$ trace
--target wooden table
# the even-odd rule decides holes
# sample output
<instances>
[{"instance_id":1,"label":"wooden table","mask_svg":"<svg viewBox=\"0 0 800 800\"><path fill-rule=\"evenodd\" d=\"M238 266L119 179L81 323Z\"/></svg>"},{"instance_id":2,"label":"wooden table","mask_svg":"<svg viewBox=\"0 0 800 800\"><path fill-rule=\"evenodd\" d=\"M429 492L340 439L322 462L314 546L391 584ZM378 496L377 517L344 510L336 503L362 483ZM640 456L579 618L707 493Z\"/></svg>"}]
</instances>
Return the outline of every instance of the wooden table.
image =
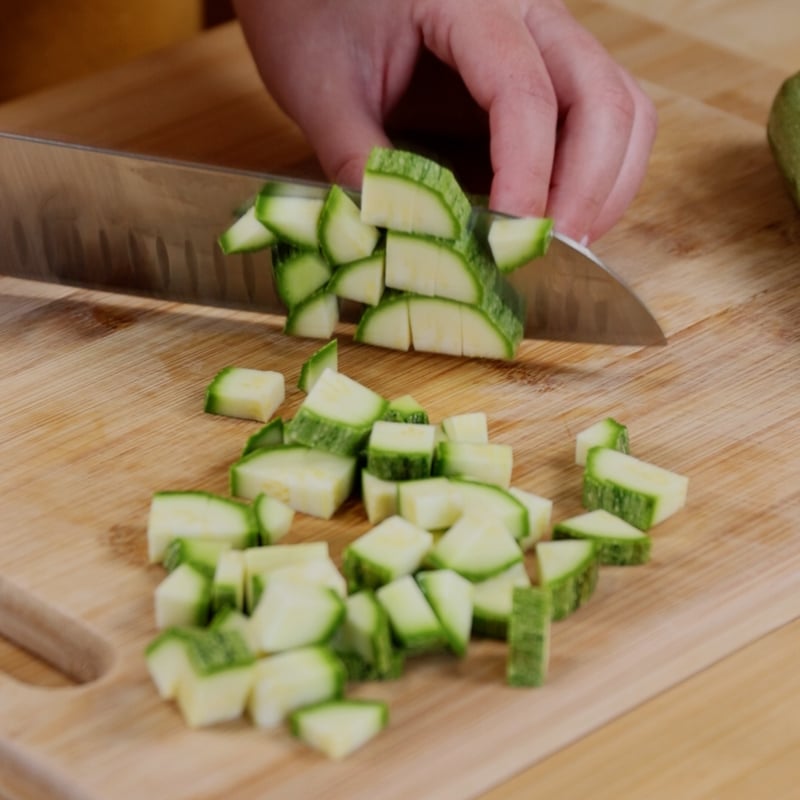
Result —
<instances>
[{"instance_id":1,"label":"wooden table","mask_svg":"<svg viewBox=\"0 0 800 800\"><path fill-rule=\"evenodd\" d=\"M657 534L655 563L644 577L615 574L595 607L556 634L552 684L528 721L509 715L509 725L465 733L463 761L449 752L436 753L453 780L438 780L429 796L503 799L539 796L618 798L790 798L798 796L800 732L800 546L798 536L800 445L800 220L781 187L764 142L763 127L771 100L783 78L800 68L797 53L799 11L795 0L721 0L714 2L611 0L604 4L573 0L574 12L644 84L660 108L662 127L646 184L622 223L596 246L597 252L620 270L662 321L671 342L663 351L618 352L552 344L525 345L518 367L504 372L466 364L451 370L456 388L492 377L507 395L479 390L502 418L501 430L511 436L516 422L502 396L531 398L542 418L573 432L602 408L619 404L649 454L691 474L689 507ZM281 116L261 88L235 26L226 26L187 43L106 73L0 106L0 127L145 152L268 170L312 174L314 161L298 130ZM133 322L162 319L147 303L96 301L112 315L105 320L86 316L96 299L29 289L20 283L0 278L0 357L8 387L22 386L37 403L43 398L11 351L25 353L35 377L39 352L20 326L31 325L44 346L59 350L58 328L47 314L60 304L98 355L115 362L112 350L97 341L102 331L124 339L136 358L146 350ZM29 738L5 716L0 726L17 746L0 750L0 788L13 797L84 797L62 759L60 767L35 780L37 765L26 761L23 743L48 751L48 728L40 722ZM57 686L66 682L60 673L0 639L0 670L32 683ZM138 590L156 580L128 540L136 525L119 528L112 546L128 563L110 566ZM338 786L383 796L376 783L393 757L376 743L377 761L358 762L359 779L344 774ZM399 733L395 778L412 762L421 778L407 778L408 791L421 791L437 770ZM18 509L12 480L30 474L4 446L1 485L13 519L33 519ZM242 355L257 353L232 324L239 319L209 311L209 329ZM152 631L148 622L110 632L115 644L134 653ZM11 577L48 596L33 570L11 556ZM556 488L568 470L562 463L540 478L568 506L569 493ZM197 318L188 314L182 336L201 352ZM445 387L431 379L431 402L438 411L446 406ZM275 335L268 341L286 356L307 352ZM29 707L0 693L0 708L6 715ZM181 387L192 385L165 354L159 353ZM596 677L576 660L583 651L597 666ZM43 444L20 422L20 442ZM91 431L120 445L96 418ZM177 337L177 323L159 322L155 329ZM169 407L164 413L179 421L190 409ZM88 618L101 619L93 604L81 597ZM52 440L65 449L72 440L55 430ZM74 745L75 764L94 763ZM307 758L296 761L323 785ZM196 386L206 375L198 365L191 376ZM138 796L124 784L112 796ZM480 765L480 737L491 759ZM422 368L428 360L390 361ZM549 454L557 439L540 434ZM454 720L470 713L457 702ZM76 410L65 396L65 418ZM414 730L407 713L398 724ZM167 451L146 445L160 459ZM74 709L53 724L67 724ZM96 369L91 375L111 392ZM199 444L212 453L211 437ZM188 442L190 426L176 440Z\"/></svg>"}]
</instances>

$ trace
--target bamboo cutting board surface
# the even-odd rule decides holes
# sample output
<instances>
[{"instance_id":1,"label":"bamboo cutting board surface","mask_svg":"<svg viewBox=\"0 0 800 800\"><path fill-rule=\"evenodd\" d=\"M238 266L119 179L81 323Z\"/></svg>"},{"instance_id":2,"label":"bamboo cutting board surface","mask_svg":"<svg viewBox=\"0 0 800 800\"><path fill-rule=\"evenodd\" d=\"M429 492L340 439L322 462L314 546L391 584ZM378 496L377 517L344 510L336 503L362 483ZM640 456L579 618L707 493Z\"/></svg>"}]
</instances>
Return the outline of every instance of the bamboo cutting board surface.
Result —
<instances>
[{"instance_id":1,"label":"bamboo cutting board surface","mask_svg":"<svg viewBox=\"0 0 800 800\"><path fill-rule=\"evenodd\" d=\"M365 750L341 764L331 764L280 732L256 731L245 721L189 732L172 706L159 701L145 671L141 650L154 633L152 591L164 573L146 564L145 525L151 492L166 488L227 489L227 469L257 424L203 415L203 388L218 369L230 363L281 370L293 386L301 363L319 343L283 337L276 319L48 287L7 279L0 281L0 371L4 397L0 486L4 507L0 584L0 630L72 676L56 689L0 677L0 789L14 797L81 798L198 797L469 797L478 795L793 618L800 612L800 549L796 539L800 430L800 301L797 284L800 227L771 162L758 119L776 72L631 17L612 29L622 58L639 60L662 117L659 139L643 191L620 226L596 247L648 302L670 338L668 347L644 350L529 342L511 364L381 351L340 339L340 369L389 397L411 391L437 420L448 413L485 409L493 438L515 446L515 484L554 499L555 520L579 511L580 471L572 462L575 432L608 413L628 423L635 454L690 477L688 507L654 530L654 560L644 568L603 568L595 598L575 615L554 625L550 682L541 690L513 690L503 685L505 649L498 643L476 643L463 663L439 656L416 659L400 682L360 687L357 693L389 700L391 727ZM241 53L210 88L223 96L234 73L241 81L233 122L222 134L199 135L192 146L223 161L231 144L252 140L236 157L256 160L256 136L243 122L270 130L276 166L303 168L308 154L293 128L265 107ZM653 42L665 53L688 52L714 74L721 54L751 77L733 100L723 71L696 96L669 82L689 79L663 66ZM326 537L336 558L344 544L368 526L357 505L351 504L331 522L298 518L291 541ZM182 82L182 100L199 115L201 90L188 90L186 74L200 75L207 53L236 46L235 30L212 36L208 51L181 49L179 65L147 63ZM137 140L143 150L176 147L179 109L171 122L148 117L152 137ZM105 107L102 144L118 145L130 131ZM33 105L12 104L20 128L44 125ZM149 78L131 68L115 73L127 89ZM201 132L215 128L213 106L191 122ZM602 8L586 5L587 22L603 28ZM290 416L302 396L292 389L283 410ZM60 123L67 128L69 92L65 92ZM740 119L727 112L734 99L745 111ZM637 55L636 42L647 41L649 56Z\"/></svg>"}]
</instances>

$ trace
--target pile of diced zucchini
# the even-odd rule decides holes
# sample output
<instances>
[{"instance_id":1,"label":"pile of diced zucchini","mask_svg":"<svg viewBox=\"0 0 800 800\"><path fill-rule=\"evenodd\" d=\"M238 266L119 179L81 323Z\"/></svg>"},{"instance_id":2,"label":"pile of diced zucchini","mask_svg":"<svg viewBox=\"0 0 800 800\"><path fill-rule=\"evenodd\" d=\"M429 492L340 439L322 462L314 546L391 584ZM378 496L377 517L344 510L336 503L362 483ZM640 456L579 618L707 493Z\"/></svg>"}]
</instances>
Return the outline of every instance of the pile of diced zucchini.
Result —
<instances>
[{"instance_id":1,"label":"pile of diced zucchini","mask_svg":"<svg viewBox=\"0 0 800 800\"><path fill-rule=\"evenodd\" d=\"M647 563L651 546L649 529L685 504L688 479L630 456L627 427L607 417L577 434L574 461L582 466L585 513L552 523L552 502L514 484L512 447L492 440L484 412L457 413L433 423L424 407L410 395L389 399L339 370L336 339L303 363L298 385L304 394L294 416L288 421L277 415L286 395L282 373L232 367L221 370L206 388L205 411L263 422L245 442L242 454L230 467L230 497L199 491L161 491L152 497L147 533L149 561L162 564L169 573L155 589L155 620L159 633L147 649L147 663L160 696L175 700L189 726L204 726L246 715L262 729L286 723L294 734L331 757L341 758L367 742L389 722L385 702L347 696L352 684L401 678L407 659L433 652L464 658L474 636L507 641L507 682L516 686L539 686L547 679L551 622L573 614L592 596L601 566ZM327 520L357 495L368 527L345 546L340 564L333 562L325 539L288 543L297 513Z\"/></svg>"},{"instance_id":2,"label":"pile of diced zucchini","mask_svg":"<svg viewBox=\"0 0 800 800\"><path fill-rule=\"evenodd\" d=\"M341 300L354 301L363 309L354 335L358 341L388 348L503 359L512 359L523 336L524 301L504 275L546 253L552 234L552 220L545 218L513 218L494 216L473 208L451 171L421 155L393 149L374 148L366 165L360 197L335 184L330 188L270 181L237 221L218 238L225 254L270 248L276 291L287 309L285 332L294 335L329 339L337 328Z\"/></svg>"}]
</instances>

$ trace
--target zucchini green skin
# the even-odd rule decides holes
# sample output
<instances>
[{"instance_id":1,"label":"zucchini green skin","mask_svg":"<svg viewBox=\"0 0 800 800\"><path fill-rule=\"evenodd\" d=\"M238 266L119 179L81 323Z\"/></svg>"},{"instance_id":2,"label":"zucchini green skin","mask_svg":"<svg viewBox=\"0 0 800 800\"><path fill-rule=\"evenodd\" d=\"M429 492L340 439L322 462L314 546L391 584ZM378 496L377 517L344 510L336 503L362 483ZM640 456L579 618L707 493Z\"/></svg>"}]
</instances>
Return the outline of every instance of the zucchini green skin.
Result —
<instances>
[{"instance_id":1,"label":"zucchini green skin","mask_svg":"<svg viewBox=\"0 0 800 800\"><path fill-rule=\"evenodd\" d=\"M538 587L514 587L512 598L512 610L508 630L509 647L506 672L508 684L512 686L535 687L543 685L546 681L549 652L550 624L552 613L549 592Z\"/></svg>"},{"instance_id":2,"label":"zucchini green skin","mask_svg":"<svg viewBox=\"0 0 800 800\"><path fill-rule=\"evenodd\" d=\"M248 438L242 451L241 456L245 456L257 449L283 444L284 440L284 420L280 417L276 417L261 428Z\"/></svg>"},{"instance_id":3,"label":"zucchini green skin","mask_svg":"<svg viewBox=\"0 0 800 800\"><path fill-rule=\"evenodd\" d=\"M650 560L652 540L647 536L636 539L606 536L590 535L559 523L553 527L553 539L587 539L594 542L595 550L599 564L611 566L625 566L642 565Z\"/></svg>"},{"instance_id":4,"label":"zucchini green skin","mask_svg":"<svg viewBox=\"0 0 800 800\"><path fill-rule=\"evenodd\" d=\"M355 456L361 453L368 439L372 426L372 421L361 424L350 424L320 416L313 411L301 405L296 414L286 428L288 437L294 442L299 443L311 448L321 449L341 456Z\"/></svg>"},{"instance_id":5,"label":"zucchini green skin","mask_svg":"<svg viewBox=\"0 0 800 800\"><path fill-rule=\"evenodd\" d=\"M549 591L551 599L552 620L557 621L567 617L588 601L595 591L599 575L599 562L593 548L590 555L568 575L545 583L540 580L541 585Z\"/></svg>"}]
</instances>

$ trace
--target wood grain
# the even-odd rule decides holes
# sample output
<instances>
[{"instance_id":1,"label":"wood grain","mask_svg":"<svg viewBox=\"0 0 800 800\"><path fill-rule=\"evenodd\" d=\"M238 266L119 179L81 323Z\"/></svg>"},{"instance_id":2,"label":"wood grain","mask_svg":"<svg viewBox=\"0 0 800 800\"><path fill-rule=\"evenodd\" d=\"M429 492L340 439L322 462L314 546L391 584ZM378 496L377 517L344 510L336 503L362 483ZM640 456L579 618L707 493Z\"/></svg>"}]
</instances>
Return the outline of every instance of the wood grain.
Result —
<instances>
[{"instance_id":1,"label":"wood grain","mask_svg":"<svg viewBox=\"0 0 800 800\"><path fill-rule=\"evenodd\" d=\"M540 690L522 692L503 686L504 650L499 643L477 642L463 663L435 657L416 660L400 682L358 689L389 700L393 717L388 731L355 758L330 765L280 732L257 732L243 721L200 732L188 731L173 708L157 699L144 669L141 650L153 633L152 591L163 573L145 563L144 523L151 492L165 488L227 489L226 471L255 425L202 414L202 391L213 373L228 363L282 369L293 386L302 361L319 343L283 337L276 319L0 280L0 382L4 391L0 492L5 509L0 576L0 630L37 649L55 641L47 660L78 680L55 690L26 685L0 673L0 792L22 798L255 797L473 797L504 784L509 796L531 796L539 781L567 795L599 771L618 791L665 797L673 786L713 795L761 777L779 792L794 773L785 743L800 745L776 687L742 703L741 717L722 713L740 689L794 652L800 603L800 546L795 535L800 467L798 221L772 165L758 120L779 70L761 66L739 92L716 58L745 67L755 62L627 14L605 23L601 6L586 3L583 17L640 71L661 112L661 130L647 181L625 220L597 247L653 308L671 339L667 348L643 350L529 342L512 365L377 351L341 338L340 366L347 373L389 396L412 391L436 419L452 411L486 409L493 438L515 446L515 483L554 499L556 519L579 509L579 472L571 462L574 433L608 413L628 422L635 453L690 477L689 507L656 529L653 561L642 569L604 568L593 602L555 628L550 683ZM0 122L104 139L96 143L169 151L183 143L187 156L300 169L308 151L299 134L268 106L232 26L151 61L113 72L129 102L115 101L115 86L98 80L52 96L49 108L22 101L0 109ZM351 504L332 523L300 518L291 540L326 537L337 559L345 543L367 527L357 505ZM652 740L683 753L691 769L714 768L714 779L693 783L675 767L647 771L647 758L661 758ZM696 729L697 753L683 740L705 695L720 699L702 719L721 739L713 749ZM635 749L643 764L617 776L597 759ZM753 718L764 733L756 746L724 724ZM691 96L690 69L680 69L682 52L709 71ZM166 76L165 88L145 94L157 74ZM266 130L272 137L270 152L256 146ZM209 69L229 57L208 88ZM290 415L301 397L293 390L285 408Z\"/></svg>"}]
</instances>

